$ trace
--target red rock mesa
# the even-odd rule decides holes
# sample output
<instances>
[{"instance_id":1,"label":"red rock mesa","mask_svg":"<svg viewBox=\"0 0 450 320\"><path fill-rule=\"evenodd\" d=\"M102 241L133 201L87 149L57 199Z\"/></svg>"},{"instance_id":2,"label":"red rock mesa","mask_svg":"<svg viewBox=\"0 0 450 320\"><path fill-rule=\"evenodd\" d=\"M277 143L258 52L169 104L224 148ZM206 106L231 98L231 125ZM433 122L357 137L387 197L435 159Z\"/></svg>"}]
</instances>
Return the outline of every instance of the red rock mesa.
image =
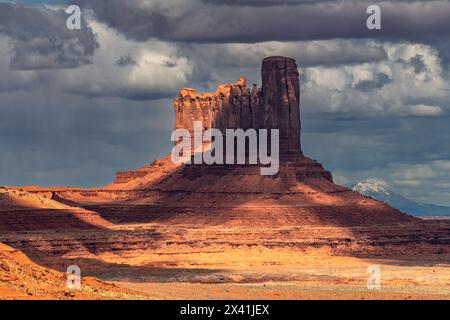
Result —
<instances>
[{"instance_id":1,"label":"red rock mesa","mask_svg":"<svg viewBox=\"0 0 450 320\"><path fill-rule=\"evenodd\" d=\"M56 190L59 198L84 204L87 209L99 212L109 220L118 222L159 221L171 221L176 224L180 223L240 225L292 226L319 225L351 226L378 223L405 222L417 220L385 204L362 196L346 188L334 184L331 173L325 170L321 164L303 155L300 142L300 98L299 73L294 59L282 57L269 57L262 61L262 88L248 88L244 77L235 83L220 85L214 93L199 93L189 88L182 88L174 103L175 113L175 129L184 128L192 131L194 121L201 121L205 128L280 129L280 170L276 176L261 176L259 165L174 165L168 157L136 170L118 173L115 183L104 188L85 190Z\"/></svg>"},{"instance_id":2,"label":"red rock mesa","mask_svg":"<svg viewBox=\"0 0 450 320\"><path fill-rule=\"evenodd\" d=\"M271 57L264 59L262 69L262 88L258 89L255 84L251 89L247 87L246 79L242 78L234 84L219 85L215 93L205 93L201 94L190 88L185 88L180 91L179 97L175 99L174 105L175 113L175 129L183 128L193 132L193 121L201 121L204 125L204 129L215 128L219 129L223 132L227 129L280 129L281 153L285 155L301 155L300 138L300 116L299 101L300 97L299 74L295 60L282 57Z\"/></svg>"},{"instance_id":3,"label":"red rock mesa","mask_svg":"<svg viewBox=\"0 0 450 320\"><path fill-rule=\"evenodd\" d=\"M280 253L290 249L284 273L292 274L291 257L319 248L336 255L351 255L369 257L377 255L395 257L425 255L435 257L443 257L450 252L450 225L444 221L425 221L409 216L386 204L360 195L346 188L334 184L331 174L318 162L303 155L300 142L300 101L298 72L294 59L279 57L264 58L262 68L262 88L248 88L243 77L236 83L219 86L215 93L201 94L192 89L182 89L175 101L175 128L191 129L194 121L201 120L206 128L281 129L280 172L273 176L261 176L259 165L175 165L166 157L140 169L119 173L114 183L104 187L88 189L25 187L24 191L5 189L0 194L0 242L25 252L29 257L43 265L63 272L68 265L78 264L87 275L115 276L119 274L133 279L152 274L157 277L162 275L148 269L179 253L187 254L177 258L183 267L189 255L192 266L198 266L201 257L208 257L219 270L224 268L223 257L238 264L240 250L249 250L259 258L264 251L264 262L260 270L265 270ZM169 270L163 281L196 280L197 269L190 275ZM139 267L129 265L125 257L135 257L144 264ZM269 272L266 279L280 279Z\"/></svg>"}]
</instances>

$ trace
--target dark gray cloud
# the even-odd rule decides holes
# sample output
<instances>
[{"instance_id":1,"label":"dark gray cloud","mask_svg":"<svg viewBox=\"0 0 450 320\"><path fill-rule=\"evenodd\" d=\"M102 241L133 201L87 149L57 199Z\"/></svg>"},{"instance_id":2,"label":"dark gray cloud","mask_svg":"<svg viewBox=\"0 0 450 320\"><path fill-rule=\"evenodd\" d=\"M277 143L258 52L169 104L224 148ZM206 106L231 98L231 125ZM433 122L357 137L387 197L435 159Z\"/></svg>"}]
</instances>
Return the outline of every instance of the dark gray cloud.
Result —
<instances>
[{"instance_id":1,"label":"dark gray cloud","mask_svg":"<svg viewBox=\"0 0 450 320\"><path fill-rule=\"evenodd\" d=\"M427 69L426 65L424 61L424 57L422 55L418 54L413 57L407 60L403 59L400 59L397 61L406 67L408 67L415 71L414 72L418 74L427 71Z\"/></svg>"},{"instance_id":2,"label":"dark gray cloud","mask_svg":"<svg viewBox=\"0 0 450 320\"><path fill-rule=\"evenodd\" d=\"M129 53L128 54L118 58L116 62L116 65L120 67L133 66L137 64L135 60L133 59Z\"/></svg>"},{"instance_id":3,"label":"dark gray cloud","mask_svg":"<svg viewBox=\"0 0 450 320\"><path fill-rule=\"evenodd\" d=\"M420 55L416 55L416 56L410 59L410 61L409 61L414 69L415 73L420 73L426 71L426 66L424 62L423 57Z\"/></svg>"},{"instance_id":4,"label":"dark gray cloud","mask_svg":"<svg viewBox=\"0 0 450 320\"><path fill-rule=\"evenodd\" d=\"M382 10L382 30L368 30L366 26L367 15L366 10L372 1L323 1L307 3L300 2L296 5L264 6L245 6L217 5L212 1L206 2L198 0L186 1L176 0L172 1L152 0L112 0L108 1L98 0L76 0L82 5L93 10L100 20L107 23L132 39L143 40L154 38L172 41L199 42L256 42L276 40L281 41L345 38L389 38L418 39L433 35L450 35L450 3L446 1L426 1L422 2L392 1L378 2Z\"/></svg>"},{"instance_id":5,"label":"dark gray cloud","mask_svg":"<svg viewBox=\"0 0 450 320\"><path fill-rule=\"evenodd\" d=\"M386 52L381 45L362 40L327 40L323 41L276 42L264 42L253 44L240 43L236 44L179 44L182 53L186 56L192 57L200 62L209 62L211 66L220 67L251 67L255 68L259 67L262 59L268 56L277 55L288 56L296 59L301 68L312 66L325 65L331 65L356 64L383 60L387 58Z\"/></svg>"},{"instance_id":6,"label":"dark gray cloud","mask_svg":"<svg viewBox=\"0 0 450 320\"><path fill-rule=\"evenodd\" d=\"M112 182L115 172L145 165L169 152L171 147L170 136L173 119L171 101L135 102L113 99L99 99L95 100L47 91L36 93L15 93L0 96L0 169L0 185L32 185L53 186L58 185L81 186L99 186Z\"/></svg>"},{"instance_id":7,"label":"dark gray cloud","mask_svg":"<svg viewBox=\"0 0 450 320\"><path fill-rule=\"evenodd\" d=\"M81 30L69 30L66 26L66 20L68 16L63 9L52 8L40 5L30 5L11 3L0 3L0 33L9 37L13 45L13 54L10 63L12 69L19 70L51 69L58 68L74 68L91 62L90 58L98 47L96 36L83 18Z\"/></svg>"},{"instance_id":8,"label":"dark gray cloud","mask_svg":"<svg viewBox=\"0 0 450 320\"><path fill-rule=\"evenodd\" d=\"M444 37L446 38L438 37L431 37L428 39L424 39L423 43L424 43L428 44L432 46L437 50L438 50L439 56L442 61L445 68L450 69L450 37Z\"/></svg>"},{"instance_id":9,"label":"dark gray cloud","mask_svg":"<svg viewBox=\"0 0 450 320\"><path fill-rule=\"evenodd\" d=\"M338 2L349 2L347 3L356 2L360 2L353 0L200 0L203 2L209 4L219 5L242 6L272 6L293 5L308 4L315 3ZM409 3L416 2L436 1L434 0L385 0L383 1L373 1L372 4L375 4L383 2L411 2Z\"/></svg>"},{"instance_id":10,"label":"dark gray cloud","mask_svg":"<svg viewBox=\"0 0 450 320\"><path fill-rule=\"evenodd\" d=\"M325 2L336 1L334 0L201 0L207 4L221 5L238 6L268 6L291 5L296 5L300 4L311 3Z\"/></svg>"},{"instance_id":11,"label":"dark gray cloud","mask_svg":"<svg viewBox=\"0 0 450 320\"><path fill-rule=\"evenodd\" d=\"M377 178L392 182L392 188L401 193L418 201L450 204L450 199L448 191L448 176L450 172L450 149L443 147L450 137L448 126L449 117L422 118L412 117L380 117L368 119L343 119L338 116L329 114L309 114L303 114L303 147L306 154L321 161L325 166L333 172L340 182L350 183L369 178ZM433 168L428 177L428 167ZM422 175L426 169L427 176Z\"/></svg>"},{"instance_id":12,"label":"dark gray cloud","mask_svg":"<svg viewBox=\"0 0 450 320\"><path fill-rule=\"evenodd\" d=\"M377 89L381 89L387 84L391 83L392 79L387 74L383 73L377 73L374 80L364 80L359 82L355 84L355 88L362 91L366 92Z\"/></svg>"}]
</instances>

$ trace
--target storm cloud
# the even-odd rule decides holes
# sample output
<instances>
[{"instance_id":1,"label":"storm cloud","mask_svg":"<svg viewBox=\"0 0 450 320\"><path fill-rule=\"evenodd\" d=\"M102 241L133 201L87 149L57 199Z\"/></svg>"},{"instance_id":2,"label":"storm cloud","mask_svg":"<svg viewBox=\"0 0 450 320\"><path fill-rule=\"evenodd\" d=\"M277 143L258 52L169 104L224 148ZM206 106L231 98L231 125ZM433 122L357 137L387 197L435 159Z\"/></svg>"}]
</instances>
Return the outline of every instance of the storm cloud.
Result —
<instances>
[{"instance_id":1,"label":"storm cloud","mask_svg":"<svg viewBox=\"0 0 450 320\"><path fill-rule=\"evenodd\" d=\"M66 20L68 16L62 8L52 8L41 5L25 5L13 3L0 3L0 34L8 36L13 45L13 53L10 62L11 68L17 70L28 70L62 68L75 68L82 65L91 63L91 58L95 51L99 46L95 35L84 19L82 21L82 26L81 30L69 30L66 26Z\"/></svg>"},{"instance_id":2,"label":"storm cloud","mask_svg":"<svg viewBox=\"0 0 450 320\"><path fill-rule=\"evenodd\" d=\"M112 0L108 1L98 0L77 0L83 7L92 9L98 18L128 37L137 40L158 39L170 41L196 42L200 43L211 42L219 43L224 42L250 43L266 41L291 41L348 38L422 39L427 36L450 35L450 3L446 1L391 1L377 2L382 10L382 30L369 30L366 26L367 15L366 10L374 2L362 1L328 1L310 2L298 1L297 3L280 1L280 5L262 6L241 6L223 5L224 1L219 1L222 5L218 5L213 1L194 0L190 1L175 0L171 1L157 0ZM274 4L275 1L262 1L267 4ZM248 4L254 1L244 1Z\"/></svg>"}]
</instances>

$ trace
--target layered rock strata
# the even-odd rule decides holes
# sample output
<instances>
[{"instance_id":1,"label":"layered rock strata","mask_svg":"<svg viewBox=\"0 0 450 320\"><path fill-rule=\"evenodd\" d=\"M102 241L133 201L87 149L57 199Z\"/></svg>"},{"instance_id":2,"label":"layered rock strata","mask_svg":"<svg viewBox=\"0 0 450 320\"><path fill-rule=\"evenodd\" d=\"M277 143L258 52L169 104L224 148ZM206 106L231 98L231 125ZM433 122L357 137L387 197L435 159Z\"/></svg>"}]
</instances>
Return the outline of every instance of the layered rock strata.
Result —
<instances>
[{"instance_id":1,"label":"layered rock strata","mask_svg":"<svg viewBox=\"0 0 450 320\"><path fill-rule=\"evenodd\" d=\"M223 132L227 129L279 129L281 142L282 140L280 154L302 154L300 144L300 111L299 107L300 95L299 73L294 59L282 57L271 57L263 60L262 69L262 88L258 89L256 85L251 88L247 87L247 80L242 77L236 83L220 85L214 93L199 93L195 90L190 88L183 88L174 102L175 116L175 129L183 128L189 130L193 134L195 120L203 123L204 130L215 128Z\"/></svg>"},{"instance_id":2,"label":"layered rock strata","mask_svg":"<svg viewBox=\"0 0 450 320\"><path fill-rule=\"evenodd\" d=\"M304 156L300 144L300 122L298 70L292 58L272 57L263 60L261 88L248 88L244 78L233 84L219 86L215 93L201 94L192 89L182 89L175 101L175 127L192 131L194 121L202 121L204 128L280 129L281 142L279 175L261 177L259 165L176 165L169 156L142 168L118 174L115 183L102 188L47 188L31 187L0 192L0 242L26 253L29 258L48 268L65 271L69 265L80 265L84 276L97 276L107 280L153 281L170 283L207 281L214 283L235 281L235 275L226 270L228 260L258 277L246 275L242 282L304 281L309 275L292 263L292 257L307 256L312 252L327 252L321 259L328 263L331 255L349 255L369 258L388 257L399 263L441 263L448 266L450 254L450 221L424 221L407 215L385 204L334 184L330 173L319 163ZM283 252L286 256L284 266L273 270ZM5 269L0 258L0 279ZM247 263L242 261L243 251L248 259ZM319 271L320 278L328 274Z\"/></svg>"},{"instance_id":3,"label":"layered rock strata","mask_svg":"<svg viewBox=\"0 0 450 320\"><path fill-rule=\"evenodd\" d=\"M281 178L280 188L287 189L306 178L323 178L332 182L332 175L315 161L303 156L300 141L300 91L299 74L295 60L283 57L270 57L263 60L261 73L262 77L262 88L257 88L256 84L251 88L247 87L247 80L242 77L236 83L220 85L214 93L200 93L191 88L183 88L174 102L175 120L175 129L185 129L189 131L193 140L194 135L194 122L201 122L203 132L211 128L218 129L225 134L226 129L257 129L278 129L280 137L279 149L280 155L280 168L277 178ZM186 166L184 172L192 176L207 174L225 175L229 174L240 175L260 175L259 166L230 166L220 165ZM133 171L119 172L114 183L123 184L137 178L141 178L148 174L151 168L147 167ZM272 148L269 138L268 151ZM224 141L224 151L228 152Z\"/></svg>"}]
</instances>

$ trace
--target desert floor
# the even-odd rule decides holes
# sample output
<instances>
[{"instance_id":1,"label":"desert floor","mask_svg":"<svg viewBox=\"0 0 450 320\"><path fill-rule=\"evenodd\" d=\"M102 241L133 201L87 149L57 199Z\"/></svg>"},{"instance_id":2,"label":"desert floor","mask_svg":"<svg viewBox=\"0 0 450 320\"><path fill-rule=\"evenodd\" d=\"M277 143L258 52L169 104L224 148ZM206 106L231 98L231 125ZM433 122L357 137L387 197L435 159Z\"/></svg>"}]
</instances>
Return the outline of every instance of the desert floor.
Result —
<instances>
[{"instance_id":1,"label":"desert floor","mask_svg":"<svg viewBox=\"0 0 450 320\"><path fill-rule=\"evenodd\" d=\"M209 246L205 240L188 241L181 235L195 231L177 228L170 233L180 233L179 238L155 240L152 248L141 250L101 250L95 254L79 247L71 251L66 249L64 255L54 256L46 254L38 255L28 252L30 259L18 253L15 271L11 261L0 260L0 297L6 299L180 299L450 299L450 256L444 254L437 256L403 255L401 259L374 254L364 258L346 255L337 255L332 248L299 249L287 246L271 248L253 244L234 246L229 243L212 242ZM83 290L69 292L65 286L66 279L63 272L70 265L80 265L82 272ZM367 284L369 277L368 266L379 265L381 272L381 288L369 290ZM24 237L40 243L45 238L55 236L28 233L10 235L9 240ZM140 234L153 233L157 230L168 232L169 226L139 225ZM60 246L75 234L58 234ZM215 227L209 234L224 234L231 231ZM121 226L121 232L131 232L134 226ZM89 236L89 230L84 235Z\"/></svg>"},{"instance_id":2,"label":"desert floor","mask_svg":"<svg viewBox=\"0 0 450 320\"><path fill-rule=\"evenodd\" d=\"M450 254L446 243L450 229L450 224L444 221L419 223L411 222L382 226L356 227L350 228L326 225L285 225L280 227L252 224L252 220L233 220L225 225L178 224L171 220L147 223L122 224L109 222L97 215L71 209L64 205L21 192L5 193L0 228L0 299L450 299ZM71 264L81 267L82 290L68 290L66 270ZM367 269L371 266L379 266L381 273L381 289L370 290L367 285L370 274ZM26 200L27 209L8 207L8 203L16 204Z\"/></svg>"},{"instance_id":3,"label":"desert floor","mask_svg":"<svg viewBox=\"0 0 450 320\"><path fill-rule=\"evenodd\" d=\"M150 254L127 261L133 265L157 266L167 268L159 274L141 275L140 279L131 279L125 274L116 274L111 279L118 285L156 299L450 299L450 265L444 261L428 260L423 256L418 264L417 257L410 260L362 259L351 257L330 256L328 252L317 250L305 253L286 250L259 248L249 249L228 249L221 252L177 254L168 253ZM367 282L370 275L366 269L372 265L379 265L381 272L381 289L368 290Z\"/></svg>"}]
</instances>

